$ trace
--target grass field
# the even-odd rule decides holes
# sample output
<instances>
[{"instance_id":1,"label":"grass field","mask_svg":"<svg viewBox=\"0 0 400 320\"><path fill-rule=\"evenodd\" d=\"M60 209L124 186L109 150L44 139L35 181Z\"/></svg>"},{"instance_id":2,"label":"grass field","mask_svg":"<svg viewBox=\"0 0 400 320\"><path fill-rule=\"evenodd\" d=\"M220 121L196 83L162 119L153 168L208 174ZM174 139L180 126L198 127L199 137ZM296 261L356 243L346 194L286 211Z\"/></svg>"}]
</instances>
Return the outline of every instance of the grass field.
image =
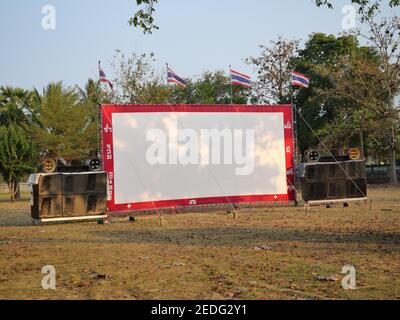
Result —
<instances>
[{"instance_id":1,"label":"grass field","mask_svg":"<svg viewBox=\"0 0 400 320\"><path fill-rule=\"evenodd\" d=\"M110 224L99 225L95 222L64 225L31 226L28 202L0 202L0 299L400 299L400 188L373 188L369 190L373 206L352 204L347 209L339 206L333 208L313 207L307 216L304 208L277 208L243 209L235 219L224 211L196 214L167 215L163 226L159 226L159 220L156 216L138 217L136 222L129 222L125 219L113 219ZM345 291L341 285L341 270L344 265L354 265L357 271L357 290ZM53 265L57 272L57 290L47 291L41 288L41 268L46 265ZM332 277L332 281L322 281L318 277Z\"/></svg>"}]
</instances>

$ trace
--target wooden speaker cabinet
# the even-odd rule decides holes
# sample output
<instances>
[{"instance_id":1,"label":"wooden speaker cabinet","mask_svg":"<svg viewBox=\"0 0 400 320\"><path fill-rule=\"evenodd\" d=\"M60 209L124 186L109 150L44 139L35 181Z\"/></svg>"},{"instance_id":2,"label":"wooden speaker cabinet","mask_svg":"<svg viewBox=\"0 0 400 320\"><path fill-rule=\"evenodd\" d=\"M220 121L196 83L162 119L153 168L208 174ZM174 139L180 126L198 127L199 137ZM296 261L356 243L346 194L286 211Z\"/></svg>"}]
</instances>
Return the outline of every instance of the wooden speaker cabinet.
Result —
<instances>
[{"instance_id":1,"label":"wooden speaker cabinet","mask_svg":"<svg viewBox=\"0 0 400 320\"><path fill-rule=\"evenodd\" d=\"M354 161L326 162L304 163L304 173L301 179L301 188L303 200L309 203L314 201L321 202L325 201L328 202L338 200L355 200L366 199L367 195L367 187L365 165L365 161L359 160Z\"/></svg>"},{"instance_id":2,"label":"wooden speaker cabinet","mask_svg":"<svg viewBox=\"0 0 400 320\"><path fill-rule=\"evenodd\" d=\"M37 174L31 175L28 182L31 187L31 215L34 220L61 220L59 221L94 217L105 216L107 212L107 180L105 172L82 172L80 173L65 173Z\"/></svg>"}]
</instances>

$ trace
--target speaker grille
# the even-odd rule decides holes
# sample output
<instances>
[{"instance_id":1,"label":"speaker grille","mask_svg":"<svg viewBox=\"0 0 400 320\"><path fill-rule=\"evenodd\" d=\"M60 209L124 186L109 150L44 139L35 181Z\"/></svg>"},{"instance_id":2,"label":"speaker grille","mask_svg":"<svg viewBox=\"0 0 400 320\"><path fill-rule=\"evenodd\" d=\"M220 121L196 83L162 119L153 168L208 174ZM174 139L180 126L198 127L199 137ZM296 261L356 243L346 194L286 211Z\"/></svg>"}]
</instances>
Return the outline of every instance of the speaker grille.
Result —
<instances>
[{"instance_id":1,"label":"speaker grille","mask_svg":"<svg viewBox=\"0 0 400 320\"><path fill-rule=\"evenodd\" d=\"M316 163L304 164L305 168L305 174L303 179L301 179L302 187L301 185L303 199L306 201L310 201L342 199L361 198L365 197L367 194L367 188L365 168L365 161L346 161L339 163Z\"/></svg>"},{"instance_id":2,"label":"speaker grille","mask_svg":"<svg viewBox=\"0 0 400 320\"><path fill-rule=\"evenodd\" d=\"M38 185L34 185L33 191L33 196L34 202L31 209L31 214L33 219L64 217L76 217L81 216L105 214L107 208L106 204L107 200L107 181L105 172L97 172L93 173L88 173L66 174L61 173L50 175L43 175L39 177Z\"/></svg>"},{"instance_id":3,"label":"speaker grille","mask_svg":"<svg viewBox=\"0 0 400 320\"><path fill-rule=\"evenodd\" d=\"M351 198L361 198L366 196L367 194L367 187L366 180L364 179L355 179L357 180L349 181L348 180L347 187L347 193L350 199Z\"/></svg>"},{"instance_id":4,"label":"speaker grille","mask_svg":"<svg viewBox=\"0 0 400 320\"><path fill-rule=\"evenodd\" d=\"M41 176L39 179L39 194L42 195L56 195L60 194L60 190L62 189L62 177L58 174L51 174L53 175L49 175Z\"/></svg>"},{"instance_id":5,"label":"speaker grille","mask_svg":"<svg viewBox=\"0 0 400 320\"><path fill-rule=\"evenodd\" d=\"M62 197L60 196L45 196L43 197L39 197L39 208L40 212L39 216L42 218L51 218L62 217Z\"/></svg>"}]
</instances>

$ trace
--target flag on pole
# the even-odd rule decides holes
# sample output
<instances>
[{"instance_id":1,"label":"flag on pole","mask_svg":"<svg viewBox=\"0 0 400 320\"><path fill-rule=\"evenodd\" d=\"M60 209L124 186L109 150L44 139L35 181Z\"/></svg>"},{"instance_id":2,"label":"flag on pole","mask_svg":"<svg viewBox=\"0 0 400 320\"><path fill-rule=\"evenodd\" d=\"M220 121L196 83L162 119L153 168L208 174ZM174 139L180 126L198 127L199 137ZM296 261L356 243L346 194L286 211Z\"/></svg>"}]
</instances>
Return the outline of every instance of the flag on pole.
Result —
<instances>
[{"instance_id":1,"label":"flag on pole","mask_svg":"<svg viewBox=\"0 0 400 320\"><path fill-rule=\"evenodd\" d=\"M113 92L113 86L112 82L108 79L105 73L101 67L101 63L100 60L98 65L99 71L99 81L105 83L107 83L110 87Z\"/></svg>"},{"instance_id":2,"label":"flag on pole","mask_svg":"<svg viewBox=\"0 0 400 320\"><path fill-rule=\"evenodd\" d=\"M171 83L179 85L183 87L186 87L186 81L175 73L167 64L167 79L168 83Z\"/></svg>"},{"instance_id":3,"label":"flag on pole","mask_svg":"<svg viewBox=\"0 0 400 320\"><path fill-rule=\"evenodd\" d=\"M247 75L234 70L231 68L230 67L231 83L233 85L239 85L246 88L251 88L251 77Z\"/></svg>"},{"instance_id":4,"label":"flag on pole","mask_svg":"<svg viewBox=\"0 0 400 320\"><path fill-rule=\"evenodd\" d=\"M293 86L297 86L301 87L308 88L310 83L310 79L304 75L296 72L292 72L292 84Z\"/></svg>"}]
</instances>

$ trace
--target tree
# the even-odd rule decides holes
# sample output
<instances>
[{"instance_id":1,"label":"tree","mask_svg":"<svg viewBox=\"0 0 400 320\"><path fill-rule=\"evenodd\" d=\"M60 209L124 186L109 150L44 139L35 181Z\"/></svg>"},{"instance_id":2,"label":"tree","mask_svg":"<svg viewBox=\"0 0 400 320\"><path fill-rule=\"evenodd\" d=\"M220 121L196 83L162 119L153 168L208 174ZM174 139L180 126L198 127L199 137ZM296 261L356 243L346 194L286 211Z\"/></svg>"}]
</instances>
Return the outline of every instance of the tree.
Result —
<instances>
[{"instance_id":1,"label":"tree","mask_svg":"<svg viewBox=\"0 0 400 320\"><path fill-rule=\"evenodd\" d=\"M230 82L230 78L225 75L223 70L213 72L209 71L204 72L201 76L196 79L189 79L185 88L179 87L175 87L171 88L171 93L170 102L176 104L230 104L231 102L235 104L246 104L251 90L235 85L231 87Z\"/></svg>"},{"instance_id":2,"label":"tree","mask_svg":"<svg viewBox=\"0 0 400 320\"><path fill-rule=\"evenodd\" d=\"M176 104L229 104L231 101L231 92L230 79L225 75L223 71L210 72L206 72L196 79L186 79L187 84L186 87L168 85L166 81L167 78L165 72L157 73L153 66L155 58L153 53L147 54L139 54L133 53L128 57L123 54L116 55L114 64L116 77L114 81L119 92L117 98L118 102L124 103L141 104L163 104L167 103ZM249 90L236 86L232 86L232 102L238 104L247 103L249 94Z\"/></svg>"},{"instance_id":3,"label":"tree","mask_svg":"<svg viewBox=\"0 0 400 320\"><path fill-rule=\"evenodd\" d=\"M77 90L78 89L81 96L81 99L87 101L92 104L94 108L98 108L102 103L112 103L113 99L113 94L108 91L105 91L102 89L100 81L96 81L92 79L88 79L87 83L85 85L84 89L82 89L77 86Z\"/></svg>"},{"instance_id":4,"label":"tree","mask_svg":"<svg viewBox=\"0 0 400 320\"><path fill-rule=\"evenodd\" d=\"M6 87L0 87L0 125L8 125L13 123L18 124L27 124L30 120L31 112L30 105L31 93L28 91L20 88Z\"/></svg>"},{"instance_id":5,"label":"tree","mask_svg":"<svg viewBox=\"0 0 400 320\"><path fill-rule=\"evenodd\" d=\"M248 64L254 65L257 75L257 80L253 83L252 102L259 103L290 103L290 86L291 68L290 63L295 56L298 45L298 41L291 41L283 39L280 36L277 41L271 41L270 46L260 45L262 51L259 57L251 57L246 60Z\"/></svg>"},{"instance_id":6,"label":"tree","mask_svg":"<svg viewBox=\"0 0 400 320\"><path fill-rule=\"evenodd\" d=\"M362 20L368 19L375 15L383 4L383 2L387 2L387 5L392 8L399 6L400 6L400 0L370 0L372 1L366 0L351 0L351 3L358 6L359 8L358 13L362 16ZM316 5L319 7L322 6L326 6L332 9L333 8L332 1L330 0L314 0Z\"/></svg>"},{"instance_id":7,"label":"tree","mask_svg":"<svg viewBox=\"0 0 400 320\"><path fill-rule=\"evenodd\" d=\"M123 54L116 54L114 65L116 75L114 82L119 90L120 92L117 99L121 103L142 104L168 103L170 93L160 74L157 74L152 65L155 60L153 53L148 54L139 54L133 53L127 57Z\"/></svg>"},{"instance_id":8,"label":"tree","mask_svg":"<svg viewBox=\"0 0 400 320\"><path fill-rule=\"evenodd\" d=\"M296 89L294 92L294 102L301 114L298 124L298 135L300 152L304 152L307 149L315 147L320 143L319 139L315 136L313 130L322 139L328 143L328 147L333 148L345 146L345 141L336 140L332 138L333 129L333 125L341 123L339 115L342 109L347 102L330 90L335 87L335 79L332 79L331 74L344 67L341 64L343 57L349 57L358 55L365 51L369 54L369 50L359 47L356 37L352 36L342 36L338 37L321 33L315 33L310 36L303 49L299 51L298 56L293 59L291 63L295 70L305 74L311 78L311 83L308 89Z\"/></svg>"},{"instance_id":9,"label":"tree","mask_svg":"<svg viewBox=\"0 0 400 320\"><path fill-rule=\"evenodd\" d=\"M136 11L135 15L129 20L129 24L142 29L145 34L151 34L155 30L159 29L154 23L155 6L158 2L158 0L136 0L137 5L142 7ZM351 3L359 7L358 13L362 15L362 19L369 18L373 16L380 8L385 1L389 7L394 8L400 6L400 0L351 0ZM332 9L333 7L331 0L313 0L317 7L326 6Z\"/></svg>"},{"instance_id":10,"label":"tree","mask_svg":"<svg viewBox=\"0 0 400 320\"><path fill-rule=\"evenodd\" d=\"M379 62L375 54L364 55L360 52L354 56L346 56L342 57L339 67L335 69L325 69L326 76L330 78L332 84L330 88L325 88L324 92L321 92L321 96L329 97L337 101L337 110L334 121L329 126L329 132L324 133L325 141L328 145L341 145L354 146L359 145L365 155L369 155L379 159L385 152L382 147L383 140L386 139L383 132L387 126L386 119L382 117L380 112L376 112L382 103L383 99L380 88L381 84Z\"/></svg>"},{"instance_id":11,"label":"tree","mask_svg":"<svg viewBox=\"0 0 400 320\"><path fill-rule=\"evenodd\" d=\"M20 88L6 87L0 87L0 126L2 126L8 130L12 126L21 126L24 130L24 126L28 125L35 120L30 105L32 96L31 92ZM20 199L19 179L17 182L13 180L10 182L14 189L11 190L12 199ZM9 164L10 168L18 164L11 162L16 160L8 154ZM10 173L6 166L3 166L4 170L8 170L5 172L0 172L8 177ZM7 158L7 153L2 156ZM14 130L9 132L14 133Z\"/></svg>"},{"instance_id":12,"label":"tree","mask_svg":"<svg viewBox=\"0 0 400 320\"><path fill-rule=\"evenodd\" d=\"M18 198L17 195L19 191L18 184L28 174L34 171L36 166L37 156L38 155L36 147L29 138L24 130L15 123L7 125L0 125L0 172L9 189L12 201Z\"/></svg>"},{"instance_id":13,"label":"tree","mask_svg":"<svg viewBox=\"0 0 400 320\"><path fill-rule=\"evenodd\" d=\"M378 22L372 17L366 19L366 23L369 29L367 34L363 34L358 30L357 35L367 40L370 46L375 49L379 57L379 67L374 69L374 73L367 74L375 80L375 87L372 88L367 85L369 83L364 81L362 87L371 101L369 107L373 113L379 115L380 123L382 124L380 128L386 141L387 150L390 150L390 172L391 182L397 184L396 164L396 160L398 145L398 136L400 132L400 107L396 98L400 91L400 18L396 16L391 18L385 18ZM365 75L362 70L354 75L355 81L362 82Z\"/></svg>"},{"instance_id":14,"label":"tree","mask_svg":"<svg viewBox=\"0 0 400 320\"><path fill-rule=\"evenodd\" d=\"M29 129L33 140L37 145L41 147L43 156L50 155L58 158L62 158L67 161L87 159L95 155L97 150L97 133L98 127L96 120L97 108L88 100L82 100L77 92L70 89L64 89L61 83L50 83L43 91L43 95L40 95L35 89L35 100L34 109L37 117L38 125L32 125Z\"/></svg>"},{"instance_id":15,"label":"tree","mask_svg":"<svg viewBox=\"0 0 400 320\"><path fill-rule=\"evenodd\" d=\"M155 11L155 5L159 0L136 0L137 6L144 6L136 12L134 16L129 20L129 24L142 29L145 34L151 34L155 30L160 29L154 24L154 20L153 16Z\"/></svg>"}]
</instances>

